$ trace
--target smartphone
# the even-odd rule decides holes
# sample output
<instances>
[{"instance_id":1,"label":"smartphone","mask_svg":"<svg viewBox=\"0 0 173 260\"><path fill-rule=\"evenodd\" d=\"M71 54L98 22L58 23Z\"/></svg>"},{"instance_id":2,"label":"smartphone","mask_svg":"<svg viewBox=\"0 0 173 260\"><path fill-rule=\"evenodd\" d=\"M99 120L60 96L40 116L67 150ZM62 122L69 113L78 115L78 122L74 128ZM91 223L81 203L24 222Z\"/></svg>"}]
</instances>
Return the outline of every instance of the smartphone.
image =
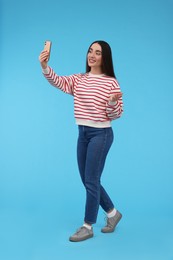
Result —
<instances>
[{"instance_id":1,"label":"smartphone","mask_svg":"<svg viewBox=\"0 0 173 260\"><path fill-rule=\"evenodd\" d=\"M44 50L46 50L49 54L47 61L49 60L50 56L51 48L52 42L50 41L45 41Z\"/></svg>"}]
</instances>

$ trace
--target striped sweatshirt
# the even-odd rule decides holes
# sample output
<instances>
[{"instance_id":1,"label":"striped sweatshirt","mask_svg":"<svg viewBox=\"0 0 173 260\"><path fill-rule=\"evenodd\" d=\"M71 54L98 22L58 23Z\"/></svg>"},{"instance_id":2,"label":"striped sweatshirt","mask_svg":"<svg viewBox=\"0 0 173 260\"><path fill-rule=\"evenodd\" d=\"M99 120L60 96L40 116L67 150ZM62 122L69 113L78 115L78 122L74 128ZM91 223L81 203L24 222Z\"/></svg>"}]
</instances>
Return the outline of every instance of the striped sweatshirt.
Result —
<instances>
[{"instance_id":1,"label":"striped sweatshirt","mask_svg":"<svg viewBox=\"0 0 173 260\"><path fill-rule=\"evenodd\" d=\"M76 120L76 124L81 125L100 128L105 127L111 127L111 121L116 119L120 117L123 111L123 103L122 98L115 102L110 102L109 99L111 95L120 92L120 87L116 79L105 74L97 75L89 73L79 74L75 74L68 76L58 76L52 68L48 67L45 69L43 69L43 74L50 84L64 92L73 96L74 98L74 116Z\"/></svg>"}]
</instances>

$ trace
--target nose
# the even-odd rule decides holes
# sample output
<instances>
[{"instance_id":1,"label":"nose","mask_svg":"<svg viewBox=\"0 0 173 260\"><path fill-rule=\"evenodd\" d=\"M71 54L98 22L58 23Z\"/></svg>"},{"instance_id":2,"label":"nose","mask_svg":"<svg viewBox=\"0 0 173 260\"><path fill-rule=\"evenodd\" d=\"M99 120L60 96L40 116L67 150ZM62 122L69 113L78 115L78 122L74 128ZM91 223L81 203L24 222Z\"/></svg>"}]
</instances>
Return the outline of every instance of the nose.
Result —
<instances>
[{"instance_id":1,"label":"nose","mask_svg":"<svg viewBox=\"0 0 173 260\"><path fill-rule=\"evenodd\" d=\"M95 56L94 52L90 53L89 52L88 57L92 58L95 58Z\"/></svg>"}]
</instances>

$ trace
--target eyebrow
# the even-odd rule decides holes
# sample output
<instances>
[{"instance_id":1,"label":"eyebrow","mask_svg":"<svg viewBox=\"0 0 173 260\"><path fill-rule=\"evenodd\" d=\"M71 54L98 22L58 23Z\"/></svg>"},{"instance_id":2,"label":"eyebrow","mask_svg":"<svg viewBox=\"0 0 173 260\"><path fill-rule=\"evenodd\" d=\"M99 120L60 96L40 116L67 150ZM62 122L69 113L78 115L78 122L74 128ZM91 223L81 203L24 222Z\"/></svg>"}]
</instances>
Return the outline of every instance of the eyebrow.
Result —
<instances>
[{"instance_id":1,"label":"eyebrow","mask_svg":"<svg viewBox=\"0 0 173 260\"><path fill-rule=\"evenodd\" d=\"M97 52L102 53L102 51L98 50L95 51ZM90 46L89 50L92 50L93 52L93 50Z\"/></svg>"}]
</instances>

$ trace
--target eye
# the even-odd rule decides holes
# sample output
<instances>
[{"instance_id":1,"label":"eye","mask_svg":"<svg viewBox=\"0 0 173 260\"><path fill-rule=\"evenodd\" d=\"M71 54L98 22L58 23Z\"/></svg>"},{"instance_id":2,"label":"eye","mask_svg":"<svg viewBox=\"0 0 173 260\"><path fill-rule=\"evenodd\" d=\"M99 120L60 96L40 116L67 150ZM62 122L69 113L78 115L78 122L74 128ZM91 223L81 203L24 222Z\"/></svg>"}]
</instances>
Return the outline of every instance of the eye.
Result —
<instances>
[{"instance_id":1,"label":"eye","mask_svg":"<svg viewBox=\"0 0 173 260\"><path fill-rule=\"evenodd\" d=\"M99 57L102 53L100 51L97 51L96 53Z\"/></svg>"}]
</instances>

